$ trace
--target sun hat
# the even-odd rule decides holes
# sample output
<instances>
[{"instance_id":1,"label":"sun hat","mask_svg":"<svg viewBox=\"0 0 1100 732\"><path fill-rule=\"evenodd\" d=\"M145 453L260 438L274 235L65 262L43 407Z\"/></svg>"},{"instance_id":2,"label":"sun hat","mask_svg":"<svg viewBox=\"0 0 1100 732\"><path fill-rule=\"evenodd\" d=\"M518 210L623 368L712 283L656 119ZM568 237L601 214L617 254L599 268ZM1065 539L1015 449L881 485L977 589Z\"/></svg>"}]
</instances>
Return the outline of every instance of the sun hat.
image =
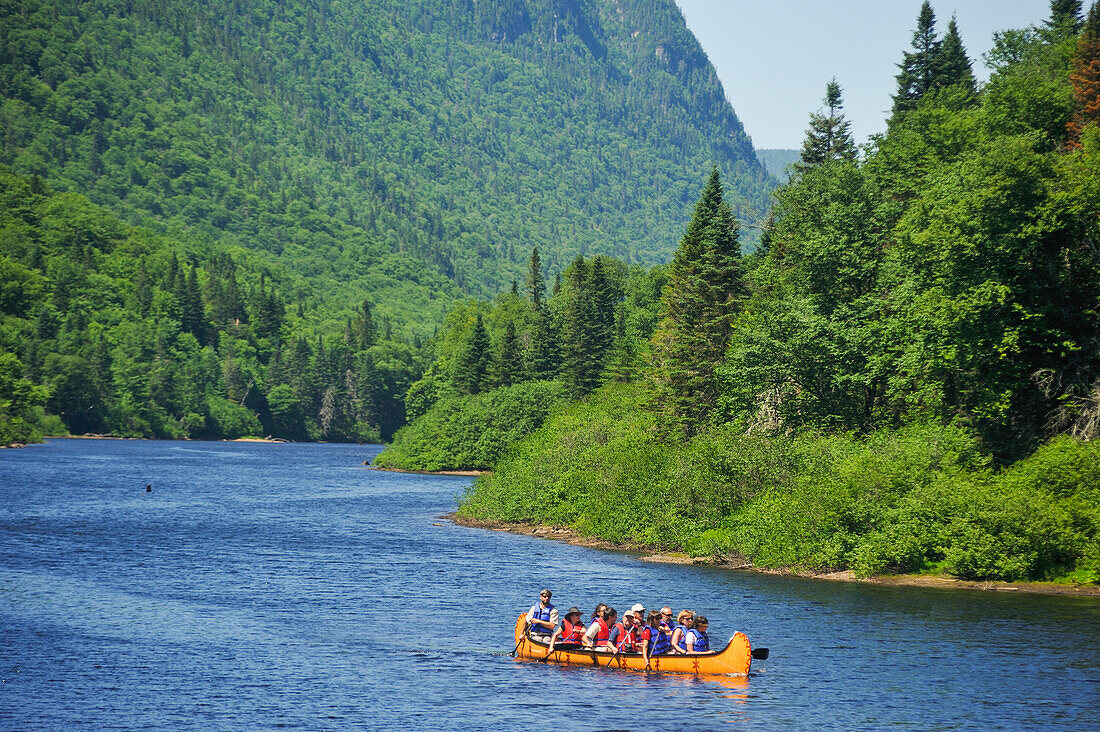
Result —
<instances>
[{"instance_id":1,"label":"sun hat","mask_svg":"<svg viewBox=\"0 0 1100 732\"><path fill-rule=\"evenodd\" d=\"M565 614L565 617L575 614L582 615L582 611L578 608L574 606L569 609Z\"/></svg>"}]
</instances>

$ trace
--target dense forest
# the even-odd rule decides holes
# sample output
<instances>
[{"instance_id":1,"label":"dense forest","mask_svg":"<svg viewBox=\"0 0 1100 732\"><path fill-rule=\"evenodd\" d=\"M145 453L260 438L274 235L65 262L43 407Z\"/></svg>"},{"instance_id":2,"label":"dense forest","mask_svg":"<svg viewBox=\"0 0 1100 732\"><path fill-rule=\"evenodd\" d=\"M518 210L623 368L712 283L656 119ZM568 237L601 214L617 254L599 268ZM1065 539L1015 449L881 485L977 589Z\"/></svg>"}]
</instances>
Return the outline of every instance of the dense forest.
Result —
<instances>
[{"instance_id":1,"label":"dense forest","mask_svg":"<svg viewBox=\"0 0 1100 732\"><path fill-rule=\"evenodd\" d=\"M561 273L578 254L612 254L633 265L667 260L686 217L697 177L715 165L727 176L740 215L762 218L770 184L713 71L672 0L511 0L500 2L241 3L180 1L158 3L46 1L0 3L0 164L5 172L0 266L5 273L0 332L6 442L61 431L168 437L267 435L289 439L387 439L404 420L404 390L434 357L433 339L452 306L468 295L491 296L524 277L528 253L538 245L546 275Z\"/></svg>"},{"instance_id":2,"label":"dense forest","mask_svg":"<svg viewBox=\"0 0 1100 732\"><path fill-rule=\"evenodd\" d=\"M667 272L652 333L624 380L605 369L596 392L550 411L539 428L507 449L464 499L459 514L468 518L558 524L616 541L637 541L766 566L825 570L946 572L962 578L1100 581L1100 221L1100 3L1054 0L1049 18L1037 27L999 32L987 58L991 80L979 87L954 18L940 34L931 4L922 5L910 49L902 54L887 132L857 149L843 111L843 89L836 79L827 85L788 184L779 190L760 249L738 257L737 228L716 170L705 186Z\"/></svg>"},{"instance_id":3,"label":"dense forest","mask_svg":"<svg viewBox=\"0 0 1100 732\"><path fill-rule=\"evenodd\" d=\"M152 4L53 1L5 2L0 12L2 118L5 132L0 158L17 172L43 176L58 190L79 192L133 224L278 254L288 268L317 280L366 287L360 278L383 265L385 252L406 252L442 272L470 294L493 295L521 275L530 246L540 244L546 266L560 272L578 252L611 254L628 261L654 263L669 257L697 176L715 163L734 185L740 214L761 216L766 206L767 180L712 68L671 0L510 0L494 3L386 0L367 3L176 1Z\"/></svg>"},{"instance_id":4,"label":"dense forest","mask_svg":"<svg viewBox=\"0 0 1100 732\"><path fill-rule=\"evenodd\" d=\"M35 431L110 434L129 436L215 438L272 435L286 439L377 440L388 436L405 421L401 395L424 368L421 342L396 338L388 321L376 319L367 301L328 339L304 313L302 303L279 287L263 260L246 251L198 250L126 224L78 194L50 191L41 179L0 173L0 300L1 390L4 397L1 442L33 438ZM437 275L435 284L444 289L447 280Z\"/></svg>"}]
</instances>

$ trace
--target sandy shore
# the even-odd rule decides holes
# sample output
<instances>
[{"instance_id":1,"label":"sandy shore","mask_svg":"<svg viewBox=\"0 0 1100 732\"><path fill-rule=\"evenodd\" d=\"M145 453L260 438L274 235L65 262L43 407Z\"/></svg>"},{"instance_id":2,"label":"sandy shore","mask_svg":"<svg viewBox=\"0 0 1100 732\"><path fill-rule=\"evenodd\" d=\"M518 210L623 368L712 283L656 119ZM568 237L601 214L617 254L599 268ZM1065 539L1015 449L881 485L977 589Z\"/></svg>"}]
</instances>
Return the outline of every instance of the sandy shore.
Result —
<instances>
[{"instance_id":1,"label":"sandy shore","mask_svg":"<svg viewBox=\"0 0 1100 732\"><path fill-rule=\"evenodd\" d=\"M930 575L883 575L861 578L849 570L837 572L816 572L800 570L759 568L744 560L718 559L707 557L691 557L684 553L654 552L652 547L627 543L616 543L582 536L569 528L475 520L450 514L442 517L459 525L557 540L573 545L599 549L637 553L640 561L673 564L714 566L731 570L746 570L820 580L856 582L871 584L958 589L971 589L1042 594L1100 597L1100 585L1073 585L1044 582L989 582L962 580L946 576Z\"/></svg>"}]
</instances>

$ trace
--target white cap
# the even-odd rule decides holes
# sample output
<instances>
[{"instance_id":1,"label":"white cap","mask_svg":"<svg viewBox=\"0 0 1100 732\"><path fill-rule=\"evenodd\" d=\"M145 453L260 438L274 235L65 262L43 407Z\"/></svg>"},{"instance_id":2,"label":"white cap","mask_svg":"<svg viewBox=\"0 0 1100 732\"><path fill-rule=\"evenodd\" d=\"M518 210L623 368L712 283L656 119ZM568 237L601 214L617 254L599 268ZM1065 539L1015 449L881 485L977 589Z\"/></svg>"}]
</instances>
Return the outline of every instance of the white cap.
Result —
<instances>
[{"instance_id":1,"label":"white cap","mask_svg":"<svg viewBox=\"0 0 1100 732\"><path fill-rule=\"evenodd\" d=\"M636 613L641 612L645 610L644 606L642 604L638 603L631 608L632 613Z\"/></svg>"}]
</instances>

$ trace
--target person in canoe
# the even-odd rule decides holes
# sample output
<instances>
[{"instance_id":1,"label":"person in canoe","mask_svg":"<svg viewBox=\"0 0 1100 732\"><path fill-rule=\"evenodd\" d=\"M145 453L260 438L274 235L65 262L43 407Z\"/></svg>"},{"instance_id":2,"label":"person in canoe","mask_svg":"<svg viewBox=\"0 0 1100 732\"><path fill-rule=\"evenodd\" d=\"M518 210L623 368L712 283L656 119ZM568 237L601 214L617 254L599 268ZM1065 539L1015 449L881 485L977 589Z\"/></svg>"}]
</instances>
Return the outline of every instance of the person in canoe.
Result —
<instances>
[{"instance_id":1,"label":"person in canoe","mask_svg":"<svg viewBox=\"0 0 1100 732\"><path fill-rule=\"evenodd\" d=\"M671 636L672 653L687 653L686 637L687 632L693 625L694 619L694 615L691 611L684 609L677 616L677 623L673 629Z\"/></svg>"},{"instance_id":2,"label":"person in canoe","mask_svg":"<svg viewBox=\"0 0 1100 732\"><path fill-rule=\"evenodd\" d=\"M605 607L602 617L598 618L585 632L583 642L586 648L597 650L615 650L610 643L610 627L616 623L617 611L611 607Z\"/></svg>"},{"instance_id":3,"label":"person in canoe","mask_svg":"<svg viewBox=\"0 0 1100 732\"><path fill-rule=\"evenodd\" d=\"M559 620L558 611L551 603L552 593L548 588L540 591L540 600L528 611L526 619L529 634L534 639L547 644L553 636Z\"/></svg>"},{"instance_id":4,"label":"person in canoe","mask_svg":"<svg viewBox=\"0 0 1100 732\"><path fill-rule=\"evenodd\" d=\"M672 611L670 607L666 606L661 608L660 613L660 624L665 633L671 636L673 630L672 615Z\"/></svg>"},{"instance_id":5,"label":"person in canoe","mask_svg":"<svg viewBox=\"0 0 1100 732\"><path fill-rule=\"evenodd\" d=\"M564 647L581 647L586 628L582 620L582 612L576 607L571 607L565 615L560 625L555 629L549 645L549 652L553 651L556 644L560 643Z\"/></svg>"},{"instance_id":6,"label":"person in canoe","mask_svg":"<svg viewBox=\"0 0 1100 732\"><path fill-rule=\"evenodd\" d=\"M687 631L686 646L686 653L691 654L710 653L709 638L707 633L708 621L707 616L699 615L695 617L693 627Z\"/></svg>"},{"instance_id":7,"label":"person in canoe","mask_svg":"<svg viewBox=\"0 0 1100 732\"><path fill-rule=\"evenodd\" d=\"M608 607L603 603L598 603L595 608L588 623L589 628L600 619L602 619L604 610Z\"/></svg>"},{"instance_id":8,"label":"person in canoe","mask_svg":"<svg viewBox=\"0 0 1100 732\"><path fill-rule=\"evenodd\" d=\"M660 611L654 610L649 613L646 626L643 630L640 639L641 651L648 667L651 657L669 653L671 647L670 636L666 631L667 626L662 624L662 615Z\"/></svg>"},{"instance_id":9,"label":"person in canoe","mask_svg":"<svg viewBox=\"0 0 1100 732\"><path fill-rule=\"evenodd\" d=\"M609 642L617 651L629 653L635 651L637 640L636 634L637 630L637 622L632 609L625 612L622 620L614 624L610 631Z\"/></svg>"}]
</instances>

